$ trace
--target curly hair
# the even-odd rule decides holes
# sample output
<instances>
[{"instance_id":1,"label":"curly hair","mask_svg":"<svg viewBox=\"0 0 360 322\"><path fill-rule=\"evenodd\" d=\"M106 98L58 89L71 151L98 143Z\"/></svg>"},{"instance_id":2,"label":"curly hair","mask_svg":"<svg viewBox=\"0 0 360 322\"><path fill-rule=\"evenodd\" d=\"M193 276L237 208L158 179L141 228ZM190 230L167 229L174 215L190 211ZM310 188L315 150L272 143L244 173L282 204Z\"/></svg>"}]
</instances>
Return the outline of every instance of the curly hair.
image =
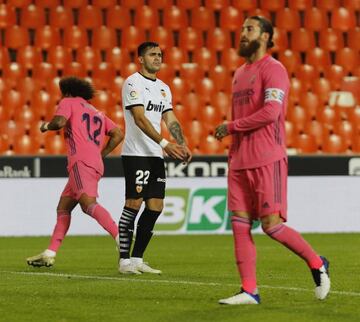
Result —
<instances>
[{"instance_id":1,"label":"curly hair","mask_svg":"<svg viewBox=\"0 0 360 322\"><path fill-rule=\"evenodd\" d=\"M93 98L95 94L95 90L90 83L84 79L82 79L72 76L68 77L65 77L61 79L59 83L60 89L63 95L63 96L80 97L84 98L85 100L89 100Z\"/></svg>"}]
</instances>

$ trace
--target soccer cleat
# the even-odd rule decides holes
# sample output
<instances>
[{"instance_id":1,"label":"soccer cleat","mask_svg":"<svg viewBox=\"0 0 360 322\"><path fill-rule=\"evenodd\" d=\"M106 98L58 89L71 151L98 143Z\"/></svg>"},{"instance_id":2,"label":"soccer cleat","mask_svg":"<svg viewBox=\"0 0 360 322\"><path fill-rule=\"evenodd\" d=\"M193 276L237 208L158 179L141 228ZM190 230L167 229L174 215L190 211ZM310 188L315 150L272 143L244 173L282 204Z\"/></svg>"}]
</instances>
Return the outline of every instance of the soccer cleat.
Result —
<instances>
[{"instance_id":1,"label":"soccer cleat","mask_svg":"<svg viewBox=\"0 0 360 322\"><path fill-rule=\"evenodd\" d=\"M127 274L140 275L141 273L130 260L122 260L121 258L119 266L119 272L122 274Z\"/></svg>"},{"instance_id":2,"label":"soccer cleat","mask_svg":"<svg viewBox=\"0 0 360 322\"><path fill-rule=\"evenodd\" d=\"M331 284L329 274L329 261L324 257L320 256L323 262L323 266L322 266L318 269L313 269L311 270L314 281L316 285L315 290L315 297L320 300L322 300L326 298L330 290Z\"/></svg>"},{"instance_id":3,"label":"soccer cleat","mask_svg":"<svg viewBox=\"0 0 360 322\"><path fill-rule=\"evenodd\" d=\"M151 268L147 263L143 262L134 264L136 268L136 269L142 273L158 274L158 275L162 274L162 271L160 270Z\"/></svg>"},{"instance_id":4,"label":"soccer cleat","mask_svg":"<svg viewBox=\"0 0 360 322\"><path fill-rule=\"evenodd\" d=\"M256 304L260 304L260 298L259 294L255 294L249 293L241 289L241 291L233 296L228 298L222 299L219 300L219 304L234 305L241 305Z\"/></svg>"},{"instance_id":5,"label":"soccer cleat","mask_svg":"<svg viewBox=\"0 0 360 322\"><path fill-rule=\"evenodd\" d=\"M43 253L40 254L32 257L27 258L26 260L28 265L30 265L36 267L40 267L44 266L49 267L53 266L53 265L55 261L55 257L51 256L47 256Z\"/></svg>"}]
</instances>

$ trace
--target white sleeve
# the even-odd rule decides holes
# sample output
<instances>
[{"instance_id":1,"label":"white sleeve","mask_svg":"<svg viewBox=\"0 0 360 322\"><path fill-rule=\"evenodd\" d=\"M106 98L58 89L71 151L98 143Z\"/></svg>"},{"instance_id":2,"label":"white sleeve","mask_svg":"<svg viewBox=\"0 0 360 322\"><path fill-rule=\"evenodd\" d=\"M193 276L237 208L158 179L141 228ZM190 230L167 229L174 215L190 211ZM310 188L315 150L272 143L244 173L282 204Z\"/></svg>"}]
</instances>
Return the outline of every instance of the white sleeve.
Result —
<instances>
[{"instance_id":1,"label":"white sleeve","mask_svg":"<svg viewBox=\"0 0 360 322\"><path fill-rule=\"evenodd\" d=\"M143 106L145 105L144 101L143 90L141 84L139 84L135 78L130 79L128 78L125 82L122 89L122 94L123 106L127 109L131 109L132 107L141 105Z\"/></svg>"},{"instance_id":2,"label":"white sleeve","mask_svg":"<svg viewBox=\"0 0 360 322\"><path fill-rule=\"evenodd\" d=\"M166 101L167 103L164 108L162 113L164 113L168 111L173 110L172 101L172 95L169 87L167 85L165 90L166 96Z\"/></svg>"}]
</instances>

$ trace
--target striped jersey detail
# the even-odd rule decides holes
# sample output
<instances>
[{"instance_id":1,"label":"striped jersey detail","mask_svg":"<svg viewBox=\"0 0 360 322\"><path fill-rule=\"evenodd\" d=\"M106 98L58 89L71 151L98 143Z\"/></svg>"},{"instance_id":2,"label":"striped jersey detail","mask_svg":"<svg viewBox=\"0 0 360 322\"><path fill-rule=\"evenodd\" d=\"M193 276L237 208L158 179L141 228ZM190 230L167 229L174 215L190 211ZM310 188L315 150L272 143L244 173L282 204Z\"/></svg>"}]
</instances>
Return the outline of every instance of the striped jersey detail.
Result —
<instances>
[{"instance_id":1,"label":"striped jersey detail","mask_svg":"<svg viewBox=\"0 0 360 322\"><path fill-rule=\"evenodd\" d=\"M266 102L271 101L275 101L281 104L283 103L285 96L285 94L283 90L276 88L268 88L266 89L265 90L265 96L264 101Z\"/></svg>"}]
</instances>

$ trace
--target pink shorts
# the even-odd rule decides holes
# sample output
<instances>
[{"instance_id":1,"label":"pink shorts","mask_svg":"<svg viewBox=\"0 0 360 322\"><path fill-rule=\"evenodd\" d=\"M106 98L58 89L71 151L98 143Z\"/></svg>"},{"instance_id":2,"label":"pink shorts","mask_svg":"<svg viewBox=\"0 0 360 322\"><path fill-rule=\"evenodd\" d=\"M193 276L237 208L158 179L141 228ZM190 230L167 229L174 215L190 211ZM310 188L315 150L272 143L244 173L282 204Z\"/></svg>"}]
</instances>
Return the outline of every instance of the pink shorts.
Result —
<instances>
[{"instance_id":1,"label":"pink shorts","mask_svg":"<svg viewBox=\"0 0 360 322\"><path fill-rule=\"evenodd\" d=\"M101 175L94 169L86 165L82 162L79 161L74 164L69 173L69 178L67 183L62 193L61 197L70 197L76 200L79 200L82 194L86 194L90 197L98 197L98 183L101 177Z\"/></svg>"},{"instance_id":2,"label":"pink shorts","mask_svg":"<svg viewBox=\"0 0 360 322\"><path fill-rule=\"evenodd\" d=\"M228 180L228 209L231 211L241 211L248 212L254 219L271 214L279 213L283 220L287 221L287 182L288 166L286 158L258 168L251 169L235 170L229 169Z\"/></svg>"}]
</instances>

